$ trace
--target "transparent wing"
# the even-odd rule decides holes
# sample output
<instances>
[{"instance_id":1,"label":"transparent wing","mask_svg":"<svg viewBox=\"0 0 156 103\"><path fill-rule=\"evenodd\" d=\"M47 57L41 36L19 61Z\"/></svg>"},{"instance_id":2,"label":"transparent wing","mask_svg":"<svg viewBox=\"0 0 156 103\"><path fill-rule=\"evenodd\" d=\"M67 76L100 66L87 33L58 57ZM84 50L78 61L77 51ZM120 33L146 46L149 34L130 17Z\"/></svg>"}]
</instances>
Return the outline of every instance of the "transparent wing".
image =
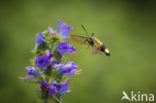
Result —
<instances>
[{"instance_id":1,"label":"transparent wing","mask_svg":"<svg viewBox=\"0 0 156 103\"><path fill-rule=\"evenodd\" d=\"M71 40L78 43L82 44L89 45L87 39L87 37L76 35L71 34L69 35Z\"/></svg>"},{"instance_id":2,"label":"transparent wing","mask_svg":"<svg viewBox=\"0 0 156 103\"><path fill-rule=\"evenodd\" d=\"M99 54L101 52L100 48L96 48L94 45L92 48L92 54Z\"/></svg>"}]
</instances>

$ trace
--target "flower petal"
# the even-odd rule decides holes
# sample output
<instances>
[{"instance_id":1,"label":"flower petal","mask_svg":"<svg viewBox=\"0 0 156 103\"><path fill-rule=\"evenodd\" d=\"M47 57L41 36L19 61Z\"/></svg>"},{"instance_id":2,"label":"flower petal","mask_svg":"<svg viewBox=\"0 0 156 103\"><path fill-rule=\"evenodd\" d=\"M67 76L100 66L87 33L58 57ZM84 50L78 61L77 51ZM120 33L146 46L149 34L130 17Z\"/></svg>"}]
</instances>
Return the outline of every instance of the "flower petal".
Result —
<instances>
[{"instance_id":1,"label":"flower petal","mask_svg":"<svg viewBox=\"0 0 156 103\"><path fill-rule=\"evenodd\" d=\"M36 66L39 68L41 68L45 70L45 68L46 70L49 65L50 65L50 61L49 56L39 56L41 57L37 57L36 60Z\"/></svg>"},{"instance_id":2,"label":"flower petal","mask_svg":"<svg viewBox=\"0 0 156 103\"><path fill-rule=\"evenodd\" d=\"M42 44L46 44L46 42L44 40L43 33L41 32L39 32L36 38L36 42L37 46L41 45Z\"/></svg>"},{"instance_id":3,"label":"flower petal","mask_svg":"<svg viewBox=\"0 0 156 103\"><path fill-rule=\"evenodd\" d=\"M57 32L52 29L54 28L48 27L49 33L52 34L56 33Z\"/></svg>"},{"instance_id":4,"label":"flower petal","mask_svg":"<svg viewBox=\"0 0 156 103\"><path fill-rule=\"evenodd\" d=\"M40 75L40 70L35 70L35 68L30 66L27 66L26 68L28 71L28 75L27 73L26 78L34 78Z\"/></svg>"},{"instance_id":5,"label":"flower petal","mask_svg":"<svg viewBox=\"0 0 156 103\"><path fill-rule=\"evenodd\" d=\"M64 92L65 94L68 90L69 92L68 83L70 80L68 80L64 83L58 83L55 81L53 81L52 85L56 87L58 89L59 93L63 94L61 95L64 96Z\"/></svg>"},{"instance_id":6,"label":"flower petal","mask_svg":"<svg viewBox=\"0 0 156 103\"><path fill-rule=\"evenodd\" d=\"M68 45L66 41L64 42L60 42L57 47L58 48L56 48L58 52L62 55L65 53L72 54L75 50L76 52L76 50L73 45Z\"/></svg>"},{"instance_id":7,"label":"flower petal","mask_svg":"<svg viewBox=\"0 0 156 103\"><path fill-rule=\"evenodd\" d=\"M57 22L58 24L58 28L57 26L56 33L58 31L60 26L61 26L62 23L59 19Z\"/></svg>"},{"instance_id":8,"label":"flower petal","mask_svg":"<svg viewBox=\"0 0 156 103\"><path fill-rule=\"evenodd\" d=\"M56 68L58 69L56 70L62 74L64 74L68 76L73 75L75 75L75 69L79 68L78 67L78 65L73 62L68 62L66 65L62 64L56 64L55 67Z\"/></svg>"},{"instance_id":9,"label":"flower petal","mask_svg":"<svg viewBox=\"0 0 156 103\"><path fill-rule=\"evenodd\" d=\"M74 27L70 26L66 26L68 25L64 23L60 25L62 26L61 27L59 35L64 38L70 38L69 35L69 31Z\"/></svg>"}]
</instances>

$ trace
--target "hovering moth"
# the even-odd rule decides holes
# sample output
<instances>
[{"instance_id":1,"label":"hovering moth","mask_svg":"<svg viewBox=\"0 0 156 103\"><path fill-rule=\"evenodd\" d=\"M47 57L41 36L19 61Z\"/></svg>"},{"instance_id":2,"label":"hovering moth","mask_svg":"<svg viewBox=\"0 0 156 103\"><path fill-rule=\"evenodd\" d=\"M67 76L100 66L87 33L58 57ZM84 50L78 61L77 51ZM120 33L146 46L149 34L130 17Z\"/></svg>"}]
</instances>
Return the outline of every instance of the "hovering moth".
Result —
<instances>
[{"instance_id":1,"label":"hovering moth","mask_svg":"<svg viewBox=\"0 0 156 103\"><path fill-rule=\"evenodd\" d=\"M87 36L83 36L75 35L71 34L70 36L71 40L75 41L75 42L87 45L90 45L92 48L92 53L95 54L99 54L100 52L104 52L108 57L110 54L110 53L107 47L98 39L94 36L94 33L91 34L93 35ZM87 31L86 30L83 25L81 25L83 29L86 33L87 34L89 35Z\"/></svg>"}]
</instances>

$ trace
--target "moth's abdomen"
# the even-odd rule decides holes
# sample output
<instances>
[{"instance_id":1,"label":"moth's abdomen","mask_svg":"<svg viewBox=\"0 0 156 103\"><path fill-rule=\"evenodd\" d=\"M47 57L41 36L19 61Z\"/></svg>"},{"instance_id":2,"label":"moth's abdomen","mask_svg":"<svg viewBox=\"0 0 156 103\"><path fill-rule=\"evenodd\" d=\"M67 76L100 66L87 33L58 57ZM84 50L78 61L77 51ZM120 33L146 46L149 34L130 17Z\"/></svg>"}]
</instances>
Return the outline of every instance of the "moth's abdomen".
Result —
<instances>
[{"instance_id":1,"label":"moth's abdomen","mask_svg":"<svg viewBox=\"0 0 156 103\"><path fill-rule=\"evenodd\" d=\"M102 52L104 52L108 57L110 54L110 53L108 49L109 48L107 48L103 45L101 45L100 48Z\"/></svg>"}]
</instances>

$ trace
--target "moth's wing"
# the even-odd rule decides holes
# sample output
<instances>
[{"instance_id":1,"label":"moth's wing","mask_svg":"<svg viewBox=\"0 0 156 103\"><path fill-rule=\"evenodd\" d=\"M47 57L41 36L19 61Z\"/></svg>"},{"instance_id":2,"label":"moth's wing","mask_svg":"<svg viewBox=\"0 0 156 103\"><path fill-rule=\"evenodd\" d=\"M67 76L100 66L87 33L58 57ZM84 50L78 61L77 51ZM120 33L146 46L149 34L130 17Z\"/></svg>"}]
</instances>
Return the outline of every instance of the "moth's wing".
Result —
<instances>
[{"instance_id":1,"label":"moth's wing","mask_svg":"<svg viewBox=\"0 0 156 103\"><path fill-rule=\"evenodd\" d=\"M99 54L101 52L100 48L98 48L94 46L92 48L92 54Z\"/></svg>"},{"instance_id":2,"label":"moth's wing","mask_svg":"<svg viewBox=\"0 0 156 103\"><path fill-rule=\"evenodd\" d=\"M71 34L69 35L71 40L78 43L88 45L87 37L76 35Z\"/></svg>"}]
</instances>

